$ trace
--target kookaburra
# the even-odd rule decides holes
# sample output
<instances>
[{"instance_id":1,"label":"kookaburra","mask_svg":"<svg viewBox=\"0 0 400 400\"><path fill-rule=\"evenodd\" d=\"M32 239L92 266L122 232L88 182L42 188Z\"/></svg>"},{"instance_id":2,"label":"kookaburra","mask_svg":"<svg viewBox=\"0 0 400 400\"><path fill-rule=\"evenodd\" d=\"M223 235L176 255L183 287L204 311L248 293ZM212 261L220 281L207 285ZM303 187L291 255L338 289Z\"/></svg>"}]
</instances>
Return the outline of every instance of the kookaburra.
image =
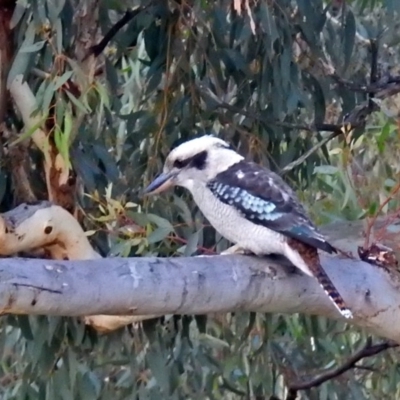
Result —
<instances>
[{"instance_id":1,"label":"kookaburra","mask_svg":"<svg viewBox=\"0 0 400 400\"><path fill-rule=\"evenodd\" d=\"M308 275L315 277L342 315L349 319L353 315L320 264L318 249L331 253L337 252L311 222L292 189L275 173L253 162L248 162L227 143L217 137L206 135L183 143L171 151L166 160L163 171L145 190L144 194L153 194L161 192L173 186L180 186L189 190L198 206L213 227L224 237L235 245L223 254L237 253L254 254L260 256L271 254L281 254L291 261L295 266Z\"/></svg>"}]
</instances>

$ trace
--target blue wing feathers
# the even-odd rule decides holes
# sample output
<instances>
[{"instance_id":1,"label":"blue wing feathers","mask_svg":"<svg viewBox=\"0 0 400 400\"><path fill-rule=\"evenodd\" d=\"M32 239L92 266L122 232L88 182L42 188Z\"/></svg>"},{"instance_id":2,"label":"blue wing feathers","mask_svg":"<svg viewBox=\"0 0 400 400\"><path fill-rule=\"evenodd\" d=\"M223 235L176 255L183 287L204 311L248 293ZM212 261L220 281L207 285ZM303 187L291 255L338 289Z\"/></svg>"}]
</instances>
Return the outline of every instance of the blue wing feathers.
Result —
<instances>
[{"instance_id":1,"label":"blue wing feathers","mask_svg":"<svg viewBox=\"0 0 400 400\"><path fill-rule=\"evenodd\" d=\"M303 207L299 202L293 190L275 173L252 162L241 161L218 175L208 184L209 189L224 203L232 205L247 218L270 229L302 242L331 253L337 251L325 239L309 219Z\"/></svg>"}]
</instances>

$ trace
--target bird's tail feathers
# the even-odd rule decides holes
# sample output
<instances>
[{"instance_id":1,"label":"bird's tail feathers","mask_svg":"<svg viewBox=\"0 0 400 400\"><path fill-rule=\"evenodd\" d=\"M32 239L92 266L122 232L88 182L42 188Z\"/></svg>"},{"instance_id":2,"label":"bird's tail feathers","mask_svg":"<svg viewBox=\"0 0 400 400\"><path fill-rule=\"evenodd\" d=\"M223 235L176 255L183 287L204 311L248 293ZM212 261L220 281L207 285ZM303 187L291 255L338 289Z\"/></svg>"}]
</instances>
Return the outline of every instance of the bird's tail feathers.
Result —
<instances>
[{"instance_id":1,"label":"bird's tail feathers","mask_svg":"<svg viewBox=\"0 0 400 400\"><path fill-rule=\"evenodd\" d=\"M294 239L289 239L286 255L297 267L307 274L315 277L328 296L339 311L345 318L352 318L353 316L351 310L346 305L343 299L328 276L323 269L320 263L318 252L316 248L307 244Z\"/></svg>"},{"instance_id":2,"label":"bird's tail feathers","mask_svg":"<svg viewBox=\"0 0 400 400\"><path fill-rule=\"evenodd\" d=\"M315 272L315 276L319 283L333 303L342 315L346 318L353 318L352 312L347 306L345 302L341 296L324 270L323 270L321 266L316 274Z\"/></svg>"}]
</instances>

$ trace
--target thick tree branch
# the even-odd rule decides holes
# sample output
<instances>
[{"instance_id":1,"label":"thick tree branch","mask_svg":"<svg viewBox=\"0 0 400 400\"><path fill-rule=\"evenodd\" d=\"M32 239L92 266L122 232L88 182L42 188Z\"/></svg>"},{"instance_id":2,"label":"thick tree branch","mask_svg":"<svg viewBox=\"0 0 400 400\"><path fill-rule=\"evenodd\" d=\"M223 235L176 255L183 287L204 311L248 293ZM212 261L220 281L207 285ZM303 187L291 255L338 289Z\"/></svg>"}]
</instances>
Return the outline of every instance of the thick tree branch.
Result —
<instances>
[{"instance_id":1,"label":"thick tree branch","mask_svg":"<svg viewBox=\"0 0 400 400\"><path fill-rule=\"evenodd\" d=\"M48 253L51 258L56 259L96 259L102 257L95 251L94 251L77 220L67 210L46 201L29 204L23 204L14 209L2 214L0 220L0 255L13 255L20 252L29 252L34 250L41 249Z\"/></svg>"},{"instance_id":2,"label":"thick tree branch","mask_svg":"<svg viewBox=\"0 0 400 400\"><path fill-rule=\"evenodd\" d=\"M173 258L112 258L95 260L59 261L32 259L0 259L0 310L4 313L18 313L75 316L99 314L114 315L202 314L208 313L236 311L250 311L284 313L301 313L321 315L331 318L341 317L314 279L289 271L271 258L262 259L248 256L211 256L207 257ZM378 335L400 342L400 321L399 316L400 298L399 283L381 269L359 261L327 257L322 257L324 267L353 311L356 318L350 322Z\"/></svg>"},{"instance_id":3,"label":"thick tree branch","mask_svg":"<svg viewBox=\"0 0 400 400\"><path fill-rule=\"evenodd\" d=\"M0 218L0 255L10 256L22 252L26 253L39 252L39 255L45 255L49 258L57 260L99 259L101 257L92 247L78 221L65 209L50 202L45 201L32 204L23 204L12 210L3 214ZM86 324L90 324L98 330L104 332L114 330L126 325L154 316L135 317L130 315L124 316L92 315L84 318ZM17 285L33 289L43 287L27 282ZM42 290L53 290L44 288Z\"/></svg>"},{"instance_id":4,"label":"thick tree branch","mask_svg":"<svg viewBox=\"0 0 400 400\"><path fill-rule=\"evenodd\" d=\"M93 249L79 224L72 215L60 207L48 202L40 202L32 205L24 204L2 215L0 219L0 255L10 255L39 249L55 261L46 260L0 259L0 310L11 313L46 314L73 316L85 316L85 321L101 330L111 330L142 319L173 313L197 314L212 312L241 310L271 312L316 314L334 318L341 318L314 280L296 273L290 273L275 260L269 258L261 259L250 257L239 258L227 256L165 259L161 258L103 259ZM358 261L324 257L324 266L355 313L354 324L391 339L400 341L400 323L398 317L398 309L400 305L399 272L395 269L387 270ZM323 230L335 246L348 252L356 252L363 241L361 223L342 223ZM387 246L398 242L398 235L387 236ZM377 229L383 222L379 219L376 223ZM385 224L385 228L389 233L392 227ZM75 261L57 261L66 259Z\"/></svg>"}]
</instances>

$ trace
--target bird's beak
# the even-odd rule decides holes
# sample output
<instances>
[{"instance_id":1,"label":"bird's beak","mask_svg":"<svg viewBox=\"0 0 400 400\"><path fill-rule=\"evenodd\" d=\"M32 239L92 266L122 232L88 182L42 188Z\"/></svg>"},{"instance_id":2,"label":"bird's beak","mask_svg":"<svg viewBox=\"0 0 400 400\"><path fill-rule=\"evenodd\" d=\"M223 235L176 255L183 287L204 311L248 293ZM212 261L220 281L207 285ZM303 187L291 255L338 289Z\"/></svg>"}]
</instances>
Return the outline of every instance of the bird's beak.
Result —
<instances>
[{"instance_id":1,"label":"bird's beak","mask_svg":"<svg viewBox=\"0 0 400 400\"><path fill-rule=\"evenodd\" d=\"M166 173L162 173L155 178L144 190L142 195L151 195L159 193L164 191L174 186L173 178L174 179L178 173L177 171L171 171Z\"/></svg>"}]
</instances>

